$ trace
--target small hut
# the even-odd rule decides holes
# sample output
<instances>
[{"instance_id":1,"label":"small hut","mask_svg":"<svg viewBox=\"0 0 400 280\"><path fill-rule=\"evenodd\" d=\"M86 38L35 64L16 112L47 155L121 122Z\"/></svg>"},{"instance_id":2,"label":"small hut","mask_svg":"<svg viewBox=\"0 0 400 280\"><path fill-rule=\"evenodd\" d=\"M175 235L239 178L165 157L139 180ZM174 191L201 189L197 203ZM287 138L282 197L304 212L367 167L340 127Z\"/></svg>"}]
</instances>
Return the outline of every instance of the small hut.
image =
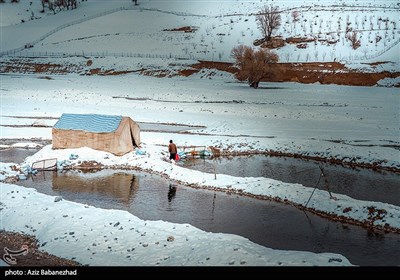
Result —
<instances>
[{"instance_id":1,"label":"small hut","mask_svg":"<svg viewBox=\"0 0 400 280\"><path fill-rule=\"evenodd\" d=\"M61 149L72 148L89 147L93 149L109 152L115 155L120 156L132 151L134 147L140 145L140 126L129 117L121 116L93 114L63 114L52 129L52 141L53 149Z\"/></svg>"}]
</instances>

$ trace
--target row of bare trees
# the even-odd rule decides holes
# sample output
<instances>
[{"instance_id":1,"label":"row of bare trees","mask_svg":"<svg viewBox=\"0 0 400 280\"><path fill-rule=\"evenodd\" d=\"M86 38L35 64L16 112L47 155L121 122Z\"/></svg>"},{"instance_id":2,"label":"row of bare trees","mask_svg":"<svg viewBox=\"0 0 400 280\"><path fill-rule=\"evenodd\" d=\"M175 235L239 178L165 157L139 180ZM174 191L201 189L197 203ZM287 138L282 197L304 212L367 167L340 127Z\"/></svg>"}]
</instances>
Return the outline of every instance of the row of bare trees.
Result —
<instances>
[{"instance_id":1,"label":"row of bare trees","mask_svg":"<svg viewBox=\"0 0 400 280\"><path fill-rule=\"evenodd\" d=\"M236 78L241 81L247 81L250 87L258 88L260 81L271 76L272 70L271 72L272 67L277 67L277 63L279 59L278 55L268 49L264 48L255 49L248 46L240 45L234 48L233 47L231 54L235 61L238 71L235 75ZM281 24L281 19L279 7L271 6L264 6L256 16L256 22L258 27L261 32L263 37L261 40L255 40L260 43L271 41L273 33ZM361 45L359 34L355 31L349 29L346 33L346 39L350 42L353 49L358 49ZM299 21L299 13L293 10L292 15L294 21Z\"/></svg>"},{"instance_id":2,"label":"row of bare trees","mask_svg":"<svg viewBox=\"0 0 400 280\"><path fill-rule=\"evenodd\" d=\"M42 11L40 12L44 12L46 6L55 14L57 10L61 10L65 9L65 8L69 10L70 8L73 9L77 8L77 0L41 0L42 7Z\"/></svg>"}]
</instances>

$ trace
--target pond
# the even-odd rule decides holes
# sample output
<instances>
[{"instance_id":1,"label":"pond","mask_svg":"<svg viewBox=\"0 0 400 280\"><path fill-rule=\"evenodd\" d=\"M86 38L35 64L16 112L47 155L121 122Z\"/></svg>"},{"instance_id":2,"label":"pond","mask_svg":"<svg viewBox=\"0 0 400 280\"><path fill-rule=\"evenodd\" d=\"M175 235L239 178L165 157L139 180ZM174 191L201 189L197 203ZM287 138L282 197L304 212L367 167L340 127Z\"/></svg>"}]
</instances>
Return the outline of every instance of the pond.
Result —
<instances>
[{"instance_id":1,"label":"pond","mask_svg":"<svg viewBox=\"0 0 400 280\"><path fill-rule=\"evenodd\" d=\"M295 158L278 157L274 157L263 155L254 155L252 156L220 157L212 159L186 159L182 164L183 167L210 173L225 174L240 177L265 177L274 179L289 183L299 183L305 186L314 188L318 181L321 172L318 166L322 166L324 171L324 177L318 185L318 189L329 190L334 193L344 194L359 200L375 201L384 202L395 205L400 206L400 174L385 171L379 172L370 169L360 168L354 169L346 167L313 161L309 161ZM328 179L326 184L323 179Z\"/></svg>"},{"instance_id":2,"label":"pond","mask_svg":"<svg viewBox=\"0 0 400 280\"><path fill-rule=\"evenodd\" d=\"M174 184L175 189L170 190L170 182L160 176L133 171L102 170L94 173L84 173L79 171L57 172L41 172L25 181L19 181L18 184L28 187L32 187L43 193L60 196L67 200L83 203L103 208L125 210L144 220L161 220L177 223L188 223L205 231L237 234L245 237L256 243L275 249L294 250L301 250L315 252L332 252L341 254L347 257L352 264L367 266L400 266L400 235L391 233L387 234L370 232L360 227L334 222L284 204L206 190L198 190L183 186Z\"/></svg>"},{"instance_id":3,"label":"pond","mask_svg":"<svg viewBox=\"0 0 400 280\"><path fill-rule=\"evenodd\" d=\"M384 171L377 172L370 169L358 168L354 169L346 167L318 162L304 160L295 158L277 157L262 155L247 156L223 157L211 159L206 158L202 159L187 159L178 163L184 167L210 173L225 174L240 177L266 177L290 183L299 183L304 186L314 188L318 181L320 174L319 166L323 167L324 173L327 180L327 185L322 179L317 188L325 190L329 190L334 193L344 194L359 200L378 201L400 206L400 174ZM0 162L9 162L22 163L26 157L32 155L38 151L34 149L14 148L8 148L10 149L0 150Z\"/></svg>"}]
</instances>

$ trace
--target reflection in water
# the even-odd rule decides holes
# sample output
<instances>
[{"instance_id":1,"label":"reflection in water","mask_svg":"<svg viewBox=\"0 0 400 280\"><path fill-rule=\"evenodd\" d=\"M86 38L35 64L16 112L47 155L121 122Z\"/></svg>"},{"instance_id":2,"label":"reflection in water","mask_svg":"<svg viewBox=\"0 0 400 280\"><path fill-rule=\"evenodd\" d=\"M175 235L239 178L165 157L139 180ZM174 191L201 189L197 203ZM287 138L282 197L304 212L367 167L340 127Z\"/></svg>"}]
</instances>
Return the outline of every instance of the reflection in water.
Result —
<instances>
[{"instance_id":1,"label":"reflection in water","mask_svg":"<svg viewBox=\"0 0 400 280\"><path fill-rule=\"evenodd\" d=\"M169 186L168 196L168 200L170 203L175 196L176 192L176 186L175 186L170 183Z\"/></svg>"},{"instance_id":2,"label":"reflection in water","mask_svg":"<svg viewBox=\"0 0 400 280\"><path fill-rule=\"evenodd\" d=\"M130 203L139 187L139 179L134 174L130 174L123 172L116 172L111 176L107 175L101 176L95 172L81 171L56 172L39 172L36 176L32 176L32 180L38 183L43 182L49 179L52 181L52 190L59 193L77 193L75 194L84 193L91 194L95 193L100 196L110 196L127 205ZM46 176L51 177L46 179Z\"/></svg>"},{"instance_id":3,"label":"reflection in water","mask_svg":"<svg viewBox=\"0 0 400 280\"><path fill-rule=\"evenodd\" d=\"M265 177L274 179L289 183L299 183L304 186L314 188L317 182L321 172L319 166L323 167L324 173L323 180L319 183L318 188L323 190L346 195L359 200L386 202L395 205L400 206L400 174L388 172L378 172L367 169L353 169L335 165L312 161L308 161L294 158L273 157L262 155L247 156L223 157L212 159L188 159L183 163L183 167L210 173L225 174L240 177Z\"/></svg>"},{"instance_id":4,"label":"reflection in water","mask_svg":"<svg viewBox=\"0 0 400 280\"><path fill-rule=\"evenodd\" d=\"M251 198L199 189L194 189L176 184L170 185L168 181L159 176L133 171L123 171L103 170L95 173L83 173L78 171L58 172L42 172L38 175L27 180L17 182L22 185L36 188L39 192L63 197L64 199L108 209L120 209L125 210L144 220L161 220L177 223L187 223L206 231L238 234L247 238L256 243L275 249L311 251L316 253L325 252L339 253L347 257L353 264L364 265L400 265L400 234L377 234L369 232L363 228L327 220L308 212L304 212L294 207L270 201L264 201ZM179 195L175 194L179 187ZM167 192L168 199L164 197Z\"/></svg>"}]
</instances>

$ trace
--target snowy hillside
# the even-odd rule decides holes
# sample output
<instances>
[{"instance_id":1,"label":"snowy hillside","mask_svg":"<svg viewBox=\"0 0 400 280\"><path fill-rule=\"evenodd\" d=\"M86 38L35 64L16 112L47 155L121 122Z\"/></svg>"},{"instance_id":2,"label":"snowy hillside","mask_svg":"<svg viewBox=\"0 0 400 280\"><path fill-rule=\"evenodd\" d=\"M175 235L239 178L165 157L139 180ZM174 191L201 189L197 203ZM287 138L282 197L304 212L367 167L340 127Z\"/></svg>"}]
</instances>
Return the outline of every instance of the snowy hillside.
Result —
<instances>
[{"instance_id":1,"label":"snowy hillside","mask_svg":"<svg viewBox=\"0 0 400 280\"><path fill-rule=\"evenodd\" d=\"M231 61L230 50L239 44L252 45L254 40L262 38L254 17L264 5L280 5L281 25L273 34L285 40L289 38L300 40L300 42L287 41L283 47L276 49L281 62L344 61L348 63L355 61L399 61L400 20L398 16L400 10L397 1L281 1L277 3L270 1L141 1L136 7L131 1L96 1L79 3L78 9L61 11L55 15L51 12L40 13L41 3L24 0L17 4L4 3L0 5L2 16L1 22L3 37L1 44L2 51L12 53L24 50L23 55L36 56L51 53L62 54L100 56L132 56L144 55L158 57L162 56L221 61ZM354 50L348 36L354 34L361 45ZM173 31L184 27L190 27L189 32Z\"/></svg>"}]
</instances>

